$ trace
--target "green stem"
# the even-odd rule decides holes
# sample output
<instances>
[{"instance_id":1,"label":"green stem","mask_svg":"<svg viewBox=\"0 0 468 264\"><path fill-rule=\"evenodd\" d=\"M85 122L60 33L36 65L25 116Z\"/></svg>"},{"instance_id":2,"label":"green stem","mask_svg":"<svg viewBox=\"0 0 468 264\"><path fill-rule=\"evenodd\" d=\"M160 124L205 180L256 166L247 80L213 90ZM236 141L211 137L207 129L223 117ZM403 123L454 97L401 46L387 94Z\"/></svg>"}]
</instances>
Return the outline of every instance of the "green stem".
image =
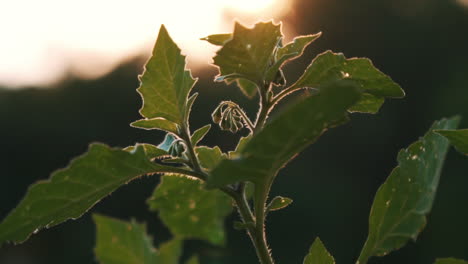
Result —
<instances>
[{"instance_id":1,"label":"green stem","mask_svg":"<svg viewBox=\"0 0 468 264\"><path fill-rule=\"evenodd\" d=\"M188 128L187 126L182 128L181 135L180 135L183 140L184 140L187 147L188 154L190 162L193 168L192 169L197 172L200 173L204 174L203 170L202 170L197 157L195 153L193 143L192 145L190 133Z\"/></svg>"}]
</instances>

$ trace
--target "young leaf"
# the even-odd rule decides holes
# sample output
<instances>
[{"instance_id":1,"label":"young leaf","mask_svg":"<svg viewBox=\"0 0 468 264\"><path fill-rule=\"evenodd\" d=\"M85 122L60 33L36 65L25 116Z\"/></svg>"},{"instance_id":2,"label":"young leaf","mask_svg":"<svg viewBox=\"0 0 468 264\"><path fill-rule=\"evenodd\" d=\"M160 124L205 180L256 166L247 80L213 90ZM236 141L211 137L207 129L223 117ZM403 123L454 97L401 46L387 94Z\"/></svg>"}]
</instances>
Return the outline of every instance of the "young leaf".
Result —
<instances>
[{"instance_id":1,"label":"young leaf","mask_svg":"<svg viewBox=\"0 0 468 264\"><path fill-rule=\"evenodd\" d=\"M196 146L205 136L209 131L211 127L211 125L209 124L200 128L194 132L191 138L191 144L194 146Z\"/></svg>"},{"instance_id":2,"label":"young leaf","mask_svg":"<svg viewBox=\"0 0 468 264\"><path fill-rule=\"evenodd\" d=\"M274 211L282 209L286 207L292 203L293 201L292 199L285 197L279 196L275 196L269 204L266 209L267 213L269 211Z\"/></svg>"},{"instance_id":3,"label":"young leaf","mask_svg":"<svg viewBox=\"0 0 468 264\"><path fill-rule=\"evenodd\" d=\"M376 113L384 101L385 97L394 98L400 98L404 96L404 92L399 85L395 83L392 79L381 72L375 67L369 59L365 58L356 58L346 59L344 55L340 53L334 53L330 51L326 51L316 57L308 67L304 73L290 88L302 88L307 87L320 89L320 87L330 81L343 80L352 80L357 82L364 93L363 98L353 107L349 109L352 112Z\"/></svg>"},{"instance_id":4,"label":"young leaf","mask_svg":"<svg viewBox=\"0 0 468 264\"><path fill-rule=\"evenodd\" d=\"M167 133L164 138L163 142L162 142L156 147L158 148L167 152L168 152L173 143L178 139L172 134L171 133Z\"/></svg>"},{"instance_id":5,"label":"young leaf","mask_svg":"<svg viewBox=\"0 0 468 264\"><path fill-rule=\"evenodd\" d=\"M222 46L227 42L232 39L232 35L231 33L227 33L225 34L215 34L207 36L208 37L201 38L201 40L204 40L214 45Z\"/></svg>"},{"instance_id":6,"label":"young leaf","mask_svg":"<svg viewBox=\"0 0 468 264\"><path fill-rule=\"evenodd\" d=\"M372 206L369 218L369 235L360 255L358 263L365 264L371 256L382 256L405 245L410 238L415 240L426 224L426 216L431 210L440 177L440 173L448 147L448 140L432 131L436 129L454 129L460 120L456 117L449 119L444 119L435 123L423 138L412 144L406 149L400 151L398 155L398 165L392 172L385 182L378 190Z\"/></svg>"},{"instance_id":7,"label":"young leaf","mask_svg":"<svg viewBox=\"0 0 468 264\"><path fill-rule=\"evenodd\" d=\"M167 120L163 118L152 118L150 119L142 119L134 122L130 124L132 127L144 129L149 130L155 129L173 133L177 134L178 133L177 124L173 122Z\"/></svg>"},{"instance_id":8,"label":"young leaf","mask_svg":"<svg viewBox=\"0 0 468 264\"><path fill-rule=\"evenodd\" d=\"M256 84L246 79L241 78L237 78L239 79L236 79L237 86L240 88L241 92L245 95L250 99L253 98L256 94L258 89Z\"/></svg>"},{"instance_id":9,"label":"young leaf","mask_svg":"<svg viewBox=\"0 0 468 264\"><path fill-rule=\"evenodd\" d=\"M222 153L221 149L217 146L213 148L212 148L204 146L200 147L196 147L195 151L199 159L201 164L204 168L209 170L217 166L220 161L224 158L226 158L226 155Z\"/></svg>"},{"instance_id":10,"label":"young leaf","mask_svg":"<svg viewBox=\"0 0 468 264\"><path fill-rule=\"evenodd\" d=\"M468 261L461 260L452 258L441 258L436 260L435 264L468 264Z\"/></svg>"},{"instance_id":11,"label":"young leaf","mask_svg":"<svg viewBox=\"0 0 468 264\"><path fill-rule=\"evenodd\" d=\"M303 262L303 264L335 264L335 261L333 257L327 250L320 239L319 240L318 236L312 245L309 251L309 253L305 258Z\"/></svg>"},{"instance_id":12,"label":"young leaf","mask_svg":"<svg viewBox=\"0 0 468 264\"><path fill-rule=\"evenodd\" d=\"M182 238L196 238L205 240L217 245L224 244L225 240L224 227L224 218L232 211L231 199L225 194L218 190L205 190L202 182L193 178L183 177L175 175L164 175L160 183L148 201L149 206L152 211L158 211L160 217L166 226L170 229L172 233Z\"/></svg>"},{"instance_id":13,"label":"young leaf","mask_svg":"<svg viewBox=\"0 0 468 264\"><path fill-rule=\"evenodd\" d=\"M264 78L275 48L281 37L281 32L280 25L276 25L271 22L265 23L257 23L252 29L246 28L238 23L235 24L234 32L231 40L225 43L223 47L219 50L214 58L214 64L218 66L220 71L221 76L236 74L262 87Z\"/></svg>"},{"instance_id":14,"label":"young leaf","mask_svg":"<svg viewBox=\"0 0 468 264\"><path fill-rule=\"evenodd\" d=\"M134 146L130 146L123 149L124 150L130 152L134 152L136 148L141 146L144 150L148 159L151 160L155 159L156 158L167 156L169 155L166 150L161 149L156 146L149 144L145 144L138 144Z\"/></svg>"},{"instance_id":15,"label":"young leaf","mask_svg":"<svg viewBox=\"0 0 468 264\"><path fill-rule=\"evenodd\" d=\"M310 144L317 140L319 136L329 128L336 126L340 122L344 122L346 115L346 110L358 100L360 93L353 83L347 82L331 83L322 90L320 95L309 97L287 109L250 140L246 144L238 154L236 160L224 160L214 169L207 182L209 186L223 186L232 183L244 181L249 181L260 184L273 179L279 170L290 160Z\"/></svg>"},{"instance_id":16,"label":"young leaf","mask_svg":"<svg viewBox=\"0 0 468 264\"><path fill-rule=\"evenodd\" d=\"M188 117L184 115L187 111L187 99L190 92L196 81L191 75L190 71L185 69L185 56L181 55L181 51L170 37L164 25L162 25L154 48L152 56L147 63L143 74L140 79L142 83L137 90L140 94L143 100L143 105L140 111L141 115L146 118L164 118L177 124L181 124L185 122Z\"/></svg>"},{"instance_id":17,"label":"young leaf","mask_svg":"<svg viewBox=\"0 0 468 264\"><path fill-rule=\"evenodd\" d=\"M132 152L111 148L102 144L92 144L87 153L73 160L67 168L59 170L52 174L50 180L38 182L30 187L25 197L19 204L0 224L0 245L7 241L18 243L25 241L30 235L45 227L49 228L70 219L77 219L95 204L121 186L145 174L162 173L177 173L193 175L193 173L182 169L159 165L150 161L142 146L138 145Z\"/></svg>"},{"instance_id":18,"label":"young leaf","mask_svg":"<svg viewBox=\"0 0 468 264\"><path fill-rule=\"evenodd\" d=\"M303 52L306 47L311 43L321 36L322 32L318 32L320 33L309 35L307 35L295 37L293 41L287 44L283 47L278 48L277 52L276 53L276 59L277 61L288 54L293 54L293 53L297 54L293 57L290 57L289 60L296 58L302 55Z\"/></svg>"},{"instance_id":19,"label":"young leaf","mask_svg":"<svg viewBox=\"0 0 468 264\"><path fill-rule=\"evenodd\" d=\"M177 264L181 253L181 241L177 239L163 245L158 252L153 246L152 238L147 235L145 225L136 223L134 220L127 222L95 214L93 216L96 226L97 235L95 253L97 258L101 264Z\"/></svg>"},{"instance_id":20,"label":"young leaf","mask_svg":"<svg viewBox=\"0 0 468 264\"><path fill-rule=\"evenodd\" d=\"M434 131L437 133L442 135L447 138L454 147L460 152L466 155L468 155L468 129L460 129L458 130L440 130Z\"/></svg>"}]
</instances>

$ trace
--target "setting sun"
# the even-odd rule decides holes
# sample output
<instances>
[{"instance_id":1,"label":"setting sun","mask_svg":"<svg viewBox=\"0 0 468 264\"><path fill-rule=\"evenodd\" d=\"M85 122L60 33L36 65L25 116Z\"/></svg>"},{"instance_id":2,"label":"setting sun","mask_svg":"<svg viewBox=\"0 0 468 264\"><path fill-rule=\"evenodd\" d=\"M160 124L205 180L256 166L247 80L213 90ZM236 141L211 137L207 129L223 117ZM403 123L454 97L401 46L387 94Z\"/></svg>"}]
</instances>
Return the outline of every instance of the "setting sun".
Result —
<instances>
[{"instance_id":1,"label":"setting sun","mask_svg":"<svg viewBox=\"0 0 468 264\"><path fill-rule=\"evenodd\" d=\"M165 24L174 39L188 56L189 63L192 67L200 63L207 63L215 48L199 40L200 37L215 33L228 32L232 30L232 20L236 19L247 24L260 20L279 19L288 11L291 1L281 0L239 0L235 1L221 0L181 1L136 0L132 1L88 0L75 1L51 0L38 1L30 0L16 0L2 3L3 14L0 18L1 37L0 54L2 61L0 65L0 86L19 87L27 85L46 86L56 83L69 74L84 78L96 78L110 71L123 60L141 54L149 54L160 24Z\"/></svg>"}]
</instances>

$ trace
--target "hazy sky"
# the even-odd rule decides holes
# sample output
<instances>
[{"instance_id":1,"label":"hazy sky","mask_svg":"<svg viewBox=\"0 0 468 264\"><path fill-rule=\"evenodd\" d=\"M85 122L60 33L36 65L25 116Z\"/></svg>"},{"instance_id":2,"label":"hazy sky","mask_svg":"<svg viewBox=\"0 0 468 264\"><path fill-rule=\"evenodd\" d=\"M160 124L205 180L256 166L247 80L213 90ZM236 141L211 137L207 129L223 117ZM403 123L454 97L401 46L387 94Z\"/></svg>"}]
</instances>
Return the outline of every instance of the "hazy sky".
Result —
<instances>
[{"instance_id":1,"label":"hazy sky","mask_svg":"<svg viewBox=\"0 0 468 264\"><path fill-rule=\"evenodd\" d=\"M209 62L215 48L198 39L209 34L228 32L232 31L234 17L247 24L260 19L278 19L288 13L292 0L200 0L196 1L190 0L62 0L6 0L0 2L0 86L15 88L27 85L46 86L56 83L67 74L73 74L81 77L92 78L98 77L108 72L122 60L140 54L149 54L157 35L160 24L165 24L174 40L179 44L192 66L199 62Z\"/></svg>"}]
</instances>

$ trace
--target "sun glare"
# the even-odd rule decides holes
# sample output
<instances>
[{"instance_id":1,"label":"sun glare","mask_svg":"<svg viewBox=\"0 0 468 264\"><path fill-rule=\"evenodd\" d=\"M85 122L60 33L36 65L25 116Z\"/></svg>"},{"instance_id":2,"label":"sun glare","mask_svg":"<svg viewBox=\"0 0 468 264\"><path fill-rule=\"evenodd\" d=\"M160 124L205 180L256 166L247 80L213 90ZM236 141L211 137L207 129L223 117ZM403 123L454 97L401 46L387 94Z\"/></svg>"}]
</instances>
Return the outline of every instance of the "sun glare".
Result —
<instances>
[{"instance_id":1,"label":"sun glare","mask_svg":"<svg viewBox=\"0 0 468 264\"><path fill-rule=\"evenodd\" d=\"M209 34L228 32L232 31L233 21L236 19L243 23L251 24L258 20L279 19L289 11L291 0L204 0L194 1L171 0L79 0L4 0L0 5L0 33L2 41L0 41L0 86L19 87L28 85L39 86L50 86L70 74L83 78L96 78L110 71L123 60L141 54L149 54L156 37L160 24L165 24L174 40L188 56L189 66L194 67L201 63L206 64L216 48L198 39Z\"/></svg>"}]
</instances>

